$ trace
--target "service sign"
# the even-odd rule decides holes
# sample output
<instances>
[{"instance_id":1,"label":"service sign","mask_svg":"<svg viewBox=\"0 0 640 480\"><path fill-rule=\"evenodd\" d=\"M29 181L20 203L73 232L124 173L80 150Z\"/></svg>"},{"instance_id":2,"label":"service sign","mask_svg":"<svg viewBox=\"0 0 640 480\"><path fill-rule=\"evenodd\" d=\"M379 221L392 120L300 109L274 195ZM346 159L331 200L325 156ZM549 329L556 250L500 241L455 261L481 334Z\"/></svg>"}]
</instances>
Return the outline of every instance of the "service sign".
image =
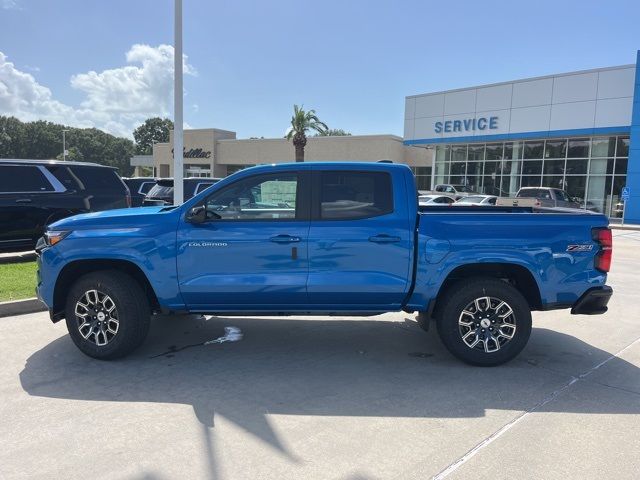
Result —
<instances>
[{"instance_id":1,"label":"service sign","mask_svg":"<svg viewBox=\"0 0 640 480\"><path fill-rule=\"evenodd\" d=\"M434 129L435 133L448 133L455 132L466 133L478 131L494 130L499 128L499 116L491 116L487 117L469 118L440 121L435 122Z\"/></svg>"}]
</instances>

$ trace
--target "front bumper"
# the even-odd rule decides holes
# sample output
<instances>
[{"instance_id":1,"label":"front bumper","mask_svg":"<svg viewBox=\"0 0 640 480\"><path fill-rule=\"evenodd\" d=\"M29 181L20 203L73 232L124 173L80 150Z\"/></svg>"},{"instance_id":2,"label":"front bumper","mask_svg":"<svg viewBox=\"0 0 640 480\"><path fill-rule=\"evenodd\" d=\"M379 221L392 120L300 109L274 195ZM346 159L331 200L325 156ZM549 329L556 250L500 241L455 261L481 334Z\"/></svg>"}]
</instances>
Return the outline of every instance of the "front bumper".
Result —
<instances>
[{"instance_id":1,"label":"front bumper","mask_svg":"<svg viewBox=\"0 0 640 480\"><path fill-rule=\"evenodd\" d=\"M608 310L607 305L613 293L613 289L609 286L604 285L604 286L590 288L575 302L571 309L571 314L583 314L590 315L603 314Z\"/></svg>"}]
</instances>

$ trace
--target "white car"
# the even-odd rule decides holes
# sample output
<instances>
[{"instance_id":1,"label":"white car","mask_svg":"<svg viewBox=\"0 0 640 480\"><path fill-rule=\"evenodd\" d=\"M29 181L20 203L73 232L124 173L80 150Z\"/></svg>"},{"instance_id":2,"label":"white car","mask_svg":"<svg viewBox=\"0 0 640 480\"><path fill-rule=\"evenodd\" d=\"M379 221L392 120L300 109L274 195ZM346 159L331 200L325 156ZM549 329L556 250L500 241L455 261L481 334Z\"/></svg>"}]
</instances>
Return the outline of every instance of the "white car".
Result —
<instances>
[{"instance_id":1,"label":"white car","mask_svg":"<svg viewBox=\"0 0 640 480\"><path fill-rule=\"evenodd\" d=\"M471 196L464 197L455 202L454 205L467 206L490 206L495 205L497 200L497 196L489 195L469 195Z\"/></svg>"},{"instance_id":2,"label":"white car","mask_svg":"<svg viewBox=\"0 0 640 480\"><path fill-rule=\"evenodd\" d=\"M425 195L419 195L418 199L419 205L449 205L455 202L454 198L444 195L430 194Z\"/></svg>"}]
</instances>

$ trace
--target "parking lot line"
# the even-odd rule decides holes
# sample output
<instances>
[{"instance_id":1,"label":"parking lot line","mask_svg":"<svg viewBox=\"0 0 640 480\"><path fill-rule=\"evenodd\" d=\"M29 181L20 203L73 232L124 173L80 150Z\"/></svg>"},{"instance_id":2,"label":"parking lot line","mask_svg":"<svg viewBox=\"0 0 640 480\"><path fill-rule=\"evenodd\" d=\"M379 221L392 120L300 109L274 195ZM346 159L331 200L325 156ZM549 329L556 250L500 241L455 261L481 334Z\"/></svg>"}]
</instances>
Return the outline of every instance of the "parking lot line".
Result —
<instances>
[{"instance_id":1,"label":"parking lot line","mask_svg":"<svg viewBox=\"0 0 640 480\"><path fill-rule=\"evenodd\" d=\"M585 372L577 376L572 376L570 380L564 385L551 393L531 408L523 412L515 418L477 444L465 454L447 467L432 477L435 480L440 480L447 477L497 439L510 430L531 414L537 411L556 398L576 383L584 379L616 357L617 358L636 344L640 342L640 337ZM603 384L596 382L600 385L612 388L619 388Z\"/></svg>"}]
</instances>

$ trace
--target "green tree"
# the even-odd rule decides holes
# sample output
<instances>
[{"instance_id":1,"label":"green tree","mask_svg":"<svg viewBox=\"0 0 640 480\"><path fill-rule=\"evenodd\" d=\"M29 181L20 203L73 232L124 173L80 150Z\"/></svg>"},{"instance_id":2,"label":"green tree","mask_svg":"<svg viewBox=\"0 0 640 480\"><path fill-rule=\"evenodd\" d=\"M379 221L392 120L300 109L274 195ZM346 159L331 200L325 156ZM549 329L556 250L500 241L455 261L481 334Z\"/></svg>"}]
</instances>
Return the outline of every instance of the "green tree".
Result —
<instances>
[{"instance_id":1,"label":"green tree","mask_svg":"<svg viewBox=\"0 0 640 480\"><path fill-rule=\"evenodd\" d=\"M170 119L157 117L153 117L148 119L141 125L134 130L133 134L136 144L136 154L152 154L152 143L165 142L169 142L169 132L173 129L174 125Z\"/></svg>"},{"instance_id":2,"label":"green tree","mask_svg":"<svg viewBox=\"0 0 640 480\"><path fill-rule=\"evenodd\" d=\"M321 134L328 130L327 125L319 120L314 110L305 111L302 107L294 104L294 113L291 119L291 124L286 136L287 140L292 140L295 150L295 158L296 162L304 162L304 151L307 141L306 132L313 130Z\"/></svg>"},{"instance_id":3,"label":"green tree","mask_svg":"<svg viewBox=\"0 0 640 480\"><path fill-rule=\"evenodd\" d=\"M319 137L320 136L351 136L351 133L346 131L342 129L327 129L325 132L319 133L313 136Z\"/></svg>"},{"instance_id":4,"label":"green tree","mask_svg":"<svg viewBox=\"0 0 640 480\"><path fill-rule=\"evenodd\" d=\"M62 129L66 130L66 145L69 152L66 160L84 161L117 167L121 176L127 176L132 174L134 168L130 166L130 159L135 150L134 144L131 140L114 136L95 128L74 128L46 121L22 122L14 117L0 116L0 158L51 159L57 158L62 160Z\"/></svg>"},{"instance_id":5,"label":"green tree","mask_svg":"<svg viewBox=\"0 0 640 480\"><path fill-rule=\"evenodd\" d=\"M73 146L69 148L67 148L68 152L66 159L68 161L83 161L84 159L84 155L77 147ZM56 156L57 161L58 160L63 160L65 159L62 152Z\"/></svg>"},{"instance_id":6,"label":"green tree","mask_svg":"<svg viewBox=\"0 0 640 480\"><path fill-rule=\"evenodd\" d=\"M14 117L10 117L0 116L0 158L23 158L22 151L25 145L26 137L26 131L25 124L16 118Z\"/></svg>"}]
</instances>

